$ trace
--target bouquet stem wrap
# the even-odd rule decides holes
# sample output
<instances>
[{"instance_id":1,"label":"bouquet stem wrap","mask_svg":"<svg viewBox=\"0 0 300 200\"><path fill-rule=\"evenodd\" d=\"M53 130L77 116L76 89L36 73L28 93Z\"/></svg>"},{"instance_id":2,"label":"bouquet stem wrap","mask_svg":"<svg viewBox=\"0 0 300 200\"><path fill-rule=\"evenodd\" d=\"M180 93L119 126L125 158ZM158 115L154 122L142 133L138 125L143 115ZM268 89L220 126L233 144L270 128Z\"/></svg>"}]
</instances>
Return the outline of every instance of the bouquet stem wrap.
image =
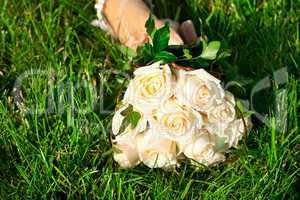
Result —
<instances>
[{"instance_id":1,"label":"bouquet stem wrap","mask_svg":"<svg viewBox=\"0 0 300 200\"><path fill-rule=\"evenodd\" d=\"M142 0L97 0L95 6L97 10L97 14L100 22L100 27L105 30L109 32L114 36L119 39L121 43L135 50L141 43L148 41L149 38L146 31L145 24L150 14L150 10ZM179 45L184 43L181 38L176 31L172 28L170 28L170 38L169 45ZM155 21L155 25L157 28L161 27L165 24L162 20L156 19Z\"/></svg>"}]
</instances>

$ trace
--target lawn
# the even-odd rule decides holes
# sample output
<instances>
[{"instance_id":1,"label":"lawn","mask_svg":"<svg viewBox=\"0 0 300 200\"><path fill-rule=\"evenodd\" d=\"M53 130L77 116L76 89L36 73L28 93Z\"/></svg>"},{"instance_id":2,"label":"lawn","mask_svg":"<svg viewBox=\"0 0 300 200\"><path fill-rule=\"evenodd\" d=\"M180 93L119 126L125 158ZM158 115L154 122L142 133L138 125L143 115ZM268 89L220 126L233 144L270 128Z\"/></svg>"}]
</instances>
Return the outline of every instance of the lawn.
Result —
<instances>
[{"instance_id":1,"label":"lawn","mask_svg":"<svg viewBox=\"0 0 300 200\"><path fill-rule=\"evenodd\" d=\"M129 63L130 57L116 41L99 29L91 26L90 22L95 18L94 1L80 0L0 0L0 7L0 199L150 199L299 199L300 175L299 93L300 57L300 0L294 0L172 0L155 0L154 13L163 18L167 17L178 20L192 19L196 26L198 34L211 40L219 40L225 48L231 49L232 55L214 69L222 73L223 82L238 98L248 102L251 108L258 113L251 118L254 125L239 147L227 154L228 159L225 163L209 168L203 167L197 168L188 163L184 163L175 171L151 170L142 165L133 169L120 169L113 160L109 140L112 112L128 81L126 74L132 72L132 67Z\"/></svg>"}]
</instances>

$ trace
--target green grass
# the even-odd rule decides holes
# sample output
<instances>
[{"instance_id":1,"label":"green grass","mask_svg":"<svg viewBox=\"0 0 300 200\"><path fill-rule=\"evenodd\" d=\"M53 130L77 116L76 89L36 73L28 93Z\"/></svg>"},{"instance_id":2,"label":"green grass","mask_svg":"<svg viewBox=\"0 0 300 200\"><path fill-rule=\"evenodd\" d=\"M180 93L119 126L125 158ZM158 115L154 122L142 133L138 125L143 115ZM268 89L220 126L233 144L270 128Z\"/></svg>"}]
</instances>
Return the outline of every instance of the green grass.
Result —
<instances>
[{"instance_id":1,"label":"green grass","mask_svg":"<svg viewBox=\"0 0 300 200\"><path fill-rule=\"evenodd\" d=\"M111 69L129 72L128 57L122 53L120 46L102 31L89 25L95 17L92 1L80 0L74 1L68 0L54 1L40 0L0 0L0 157L0 199L80 198L87 199L300 199L300 194L296 192L300 187L299 172L300 150L299 119L299 83L300 45L299 38L300 4L299 0L227 0L197 0L177 1L155 0L155 13L162 17L176 18L181 21L190 18L196 24L199 35L207 35L210 40L220 40L225 47L232 49L232 56L219 67L225 82L234 80L240 83L246 83L244 93L236 87L231 89L237 97L249 99L251 90L259 80L270 74L271 86L255 96L254 104L256 109L268 115L269 127L253 117L254 127L239 148L230 152L226 163L210 168L197 169L186 162L176 171L150 170L143 166L127 170L121 169L113 162L108 139L111 115L101 114L99 102L103 102L106 109L113 109L118 96L124 87L125 76L114 74ZM289 71L288 81L282 85L276 83L273 72L284 67ZM99 90L101 84L105 93L104 97L91 98L95 92L88 87L77 87L79 81L90 84ZM24 79L18 92L14 89L16 79L29 70L36 72L37 68L41 71ZM286 96L286 102L282 100L274 104L276 98L280 93ZM79 110L85 109L86 113L74 112L74 107ZM280 107L281 112L275 112L276 108ZM45 112L50 106L52 110Z\"/></svg>"}]
</instances>

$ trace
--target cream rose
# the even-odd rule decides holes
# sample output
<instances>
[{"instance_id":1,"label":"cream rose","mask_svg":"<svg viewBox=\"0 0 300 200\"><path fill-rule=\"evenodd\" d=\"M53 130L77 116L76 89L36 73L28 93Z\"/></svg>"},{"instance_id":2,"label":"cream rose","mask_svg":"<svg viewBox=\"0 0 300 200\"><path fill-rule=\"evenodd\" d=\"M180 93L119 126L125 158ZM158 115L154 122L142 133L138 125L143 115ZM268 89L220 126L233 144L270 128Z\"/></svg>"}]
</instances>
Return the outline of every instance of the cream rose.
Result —
<instances>
[{"instance_id":1,"label":"cream rose","mask_svg":"<svg viewBox=\"0 0 300 200\"><path fill-rule=\"evenodd\" d=\"M211 124L204 127L212 134L216 136L216 142L220 145L224 147L224 151L225 151L232 147L237 147L239 142L242 138L245 131L250 129L251 125L251 123L250 119L246 118L245 120L246 126L246 128L242 119L236 119L233 121L229 123L221 123Z\"/></svg>"},{"instance_id":2,"label":"cream rose","mask_svg":"<svg viewBox=\"0 0 300 200\"><path fill-rule=\"evenodd\" d=\"M224 91L220 84L220 80L217 79L202 69L191 71L178 70L178 77L176 91L176 96L181 103L188 105L192 107L198 111L205 112L216 104L220 103L224 97Z\"/></svg>"},{"instance_id":3,"label":"cream rose","mask_svg":"<svg viewBox=\"0 0 300 200\"><path fill-rule=\"evenodd\" d=\"M164 168L166 169L175 167L178 163L177 162L177 147L176 142L170 139L163 137L157 133L154 129L150 129L143 134L139 135L137 140L137 144L139 155L140 160L147 166L151 168Z\"/></svg>"},{"instance_id":4,"label":"cream rose","mask_svg":"<svg viewBox=\"0 0 300 200\"><path fill-rule=\"evenodd\" d=\"M234 105L230 102L225 100L220 104L210 108L207 112L207 119L209 123L228 123L234 120L235 118L235 114L236 114Z\"/></svg>"},{"instance_id":5,"label":"cream rose","mask_svg":"<svg viewBox=\"0 0 300 200\"><path fill-rule=\"evenodd\" d=\"M124 117L125 116L122 116L121 112L125 110L129 105L127 104L122 106L115 112L115 113L112 120L112 132L114 135L118 135L119 133L120 128L122 124ZM145 130L147 125L147 121L145 117L142 112L139 111L134 108L134 111L136 111L140 113L141 117L137 125L133 130L129 124L128 128L127 126L125 130L132 132L134 134L136 134Z\"/></svg>"},{"instance_id":6,"label":"cream rose","mask_svg":"<svg viewBox=\"0 0 300 200\"><path fill-rule=\"evenodd\" d=\"M227 91L225 91L225 100L232 104L234 107L236 104L235 98L231 92Z\"/></svg>"},{"instance_id":7,"label":"cream rose","mask_svg":"<svg viewBox=\"0 0 300 200\"><path fill-rule=\"evenodd\" d=\"M198 112L184 105L182 105L177 101L175 97L172 97L161 104L161 107L157 111L153 113L153 124L159 132L166 134L170 138L176 141L181 140L186 140L193 135L196 129L200 128L203 124L202 117Z\"/></svg>"},{"instance_id":8,"label":"cream rose","mask_svg":"<svg viewBox=\"0 0 300 200\"><path fill-rule=\"evenodd\" d=\"M242 119L238 119L236 120L235 120L231 123L229 125L225 130L224 133L225 139L226 137L226 142L228 146L228 148L234 147L235 148L237 147L239 142L242 138L244 134L247 129L250 129L251 125L251 123L250 119L245 119L245 125Z\"/></svg>"},{"instance_id":9,"label":"cream rose","mask_svg":"<svg viewBox=\"0 0 300 200\"><path fill-rule=\"evenodd\" d=\"M123 102L131 104L139 110L142 110L146 114L152 113L153 109L158 108L163 101L168 98L172 95L172 76L171 71L168 65L161 65L159 61L149 66L143 67L138 68L134 73L134 79L130 82L126 92L125 93Z\"/></svg>"},{"instance_id":10,"label":"cream rose","mask_svg":"<svg viewBox=\"0 0 300 200\"><path fill-rule=\"evenodd\" d=\"M182 151L183 151L184 155L189 158L192 159L192 163L195 164L199 163L202 164L207 165L207 166L215 163L223 161L226 157L222 154L223 153L215 152L215 141L213 136L209 134L206 130L199 130L198 137L195 138L193 142L192 140L191 143L186 145L185 146Z\"/></svg>"},{"instance_id":11,"label":"cream rose","mask_svg":"<svg viewBox=\"0 0 300 200\"><path fill-rule=\"evenodd\" d=\"M116 162L122 167L126 168L133 167L139 164L140 163L136 142L136 135L133 134L135 133L130 132L129 133L127 129L124 134L116 136L116 137L113 141L113 148L114 152L113 157Z\"/></svg>"}]
</instances>

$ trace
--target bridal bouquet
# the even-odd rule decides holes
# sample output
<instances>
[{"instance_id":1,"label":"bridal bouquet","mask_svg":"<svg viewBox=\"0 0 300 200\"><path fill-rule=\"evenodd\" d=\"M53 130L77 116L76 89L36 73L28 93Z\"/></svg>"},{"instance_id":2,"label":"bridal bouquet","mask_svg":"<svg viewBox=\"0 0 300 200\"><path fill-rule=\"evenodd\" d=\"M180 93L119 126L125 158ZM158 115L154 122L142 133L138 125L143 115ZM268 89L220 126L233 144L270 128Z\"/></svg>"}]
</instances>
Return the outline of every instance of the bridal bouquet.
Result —
<instances>
[{"instance_id":1,"label":"bridal bouquet","mask_svg":"<svg viewBox=\"0 0 300 200\"><path fill-rule=\"evenodd\" d=\"M144 43L137 47L137 54L133 61L138 68L134 72L134 77L130 81L123 98L117 108L112 120L112 135L111 139L114 159L121 167L133 167L141 163L151 168L162 168L167 169L177 167L182 159L189 159L193 165L211 165L225 160L225 154L231 147L237 147L239 142L250 126L250 120L242 115L232 94L222 88L221 81L202 68L210 66L216 61L229 55L226 51L220 52L220 41L208 42L204 40L200 41L193 46L186 46L181 44L182 41L177 39L170 42L171 29L167 23L158 30L154 18L150 15L145 28L146 34L142 33ZM123 38L123 43L137 46L130 36ZM103 3L98 3L98 10L103 7ZM109 27L110 32L113 32L113 28ZM117 23L114 20L111 24ZM122 35L119 30L118 35Z\"/></svg>"},{"instance_id":2,"label":"bridal bouquet","mask_svg":"<svg viewBox=\"0 0 300 200\"><path fill-rule=\"evenodd\" d=\"M123 167L133 167L141 162L152 168L170 168L178 165L178 160L186 158L190 159L194 164L200 164L209 165L225 160L224 154L229 148L237 146L245 131L245 123L242 118L237 118L234 97L230 93L225 91L220 84L220 81L202 69L190 71L182 70L171 70L169 65L157 62L151 65L138 68L134 73L134 77L130 82L120 106L117 110L113 118L112 125L114 154L114 159Z\"/></svg>"}]
</instances>

